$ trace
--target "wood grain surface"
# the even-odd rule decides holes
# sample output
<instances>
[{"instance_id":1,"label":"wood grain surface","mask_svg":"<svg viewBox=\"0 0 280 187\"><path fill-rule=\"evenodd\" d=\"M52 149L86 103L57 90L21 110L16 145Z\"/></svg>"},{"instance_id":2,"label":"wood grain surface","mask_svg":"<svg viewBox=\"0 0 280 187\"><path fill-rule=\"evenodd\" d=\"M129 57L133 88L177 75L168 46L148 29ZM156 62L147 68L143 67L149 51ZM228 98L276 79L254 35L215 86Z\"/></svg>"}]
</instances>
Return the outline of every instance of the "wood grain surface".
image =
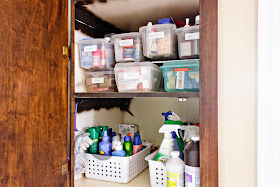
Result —
<instances>
[{"instance_id":1,"label":"wood grain surface","mask_svg":"<svg viewBox=\"0 0 280 187\"><path fill-rule=\"evenodd\" d=\"M218 87L217 82L218 60L218 0L201 0L200 3L200 134L201 138L200 143L200 151L201 187L218 187L218 99Z\"/></svg>"},{"instance_id":2,"label":"wood grain surface","mask_svg":"<svg viewBox=\"0 0 280 187\"><path fill-rule=\"evenodd\" d=\"M58 1L48 0L43 1L37 0L30 1L22 0L0 0L0 8L0 94L0 149L1 153L0 162L0 186L67 186L69 179L69 175L62 175L62 165L67 162L67 63L67 59L62 54L62 46L67 44L67 0L62 0Z\"/></svg>"}]
</instances>

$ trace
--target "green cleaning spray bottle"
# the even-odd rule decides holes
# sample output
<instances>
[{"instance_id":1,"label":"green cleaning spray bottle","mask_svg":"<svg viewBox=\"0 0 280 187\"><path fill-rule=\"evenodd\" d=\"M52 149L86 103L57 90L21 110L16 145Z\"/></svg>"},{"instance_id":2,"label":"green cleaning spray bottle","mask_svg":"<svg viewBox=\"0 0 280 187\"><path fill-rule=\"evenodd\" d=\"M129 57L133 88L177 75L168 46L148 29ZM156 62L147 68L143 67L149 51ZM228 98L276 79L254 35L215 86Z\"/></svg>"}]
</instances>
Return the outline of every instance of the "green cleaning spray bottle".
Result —
<instances>
[{"instance_id":1,"label":"green cleaning spray bottle","mask_svg":"<svg viewBox=\"0 0 280 187\"><path fill-rule=\"evenodd\" d=\"M181 137L180 136L178 131L182 128L181 127L183 124L180 120L179 116L173 112L170 111L166 113L161 114L165 116L165 124L159 129L159 133L164 133L164 138L161 144L158 154L155 159L155 161L160 161L166 163L169 158L171 158L171 151L175 150L174 149L174 139L172 138L172 134L173 130L175 132L177 136L176 139L178 143L179 147L179 151L183 152L183 142Z\"/></svg>"}]
</instances>

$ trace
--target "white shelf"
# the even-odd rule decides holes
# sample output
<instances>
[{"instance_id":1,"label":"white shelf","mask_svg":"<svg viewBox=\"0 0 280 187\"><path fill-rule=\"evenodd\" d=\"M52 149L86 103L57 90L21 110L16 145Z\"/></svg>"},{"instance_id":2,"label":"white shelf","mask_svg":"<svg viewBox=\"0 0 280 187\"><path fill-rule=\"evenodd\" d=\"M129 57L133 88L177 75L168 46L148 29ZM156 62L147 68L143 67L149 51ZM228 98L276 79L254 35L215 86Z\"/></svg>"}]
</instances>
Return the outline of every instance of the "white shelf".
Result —
<instances>
[{"instance_id":1,"label":"white shelf","mask_svg":"<svg viewBox=\"0 0 280 187\"><path fill-rule=\"evenodd\" d=\"M74 181L74 187L91 187L95 186L110 187L146 187L150 186L149 168L147 168L141 173L128 183L126 184L116 183L103 181L99 180L89 179L84 177L80 179Z\"/></svg>"}]
</instances>

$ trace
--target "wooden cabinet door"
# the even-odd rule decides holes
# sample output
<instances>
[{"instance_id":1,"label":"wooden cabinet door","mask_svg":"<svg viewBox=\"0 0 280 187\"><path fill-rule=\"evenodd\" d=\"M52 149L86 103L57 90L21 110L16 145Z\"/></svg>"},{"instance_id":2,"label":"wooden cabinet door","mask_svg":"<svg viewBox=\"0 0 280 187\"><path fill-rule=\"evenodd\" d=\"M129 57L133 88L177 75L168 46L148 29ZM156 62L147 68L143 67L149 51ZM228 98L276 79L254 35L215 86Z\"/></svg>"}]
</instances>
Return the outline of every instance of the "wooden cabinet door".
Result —
<instances>
[{"instance_id":1,"label":"wooden cabinet door","mask_svg":"<svg viewBox=\"0 0 280 187\"><path fill-rule=\"evenodd\" d=\"M68 174L62 174L62 164L67 163L68 153L67 147L68 119L67 73L68 59L62 55L63 45L67 45L68 41L68 32L67 11L68 7L67 0L35 0L31 1L23 0L0 0L0 111L0 186L68 186L69 177Z\"/></svg>"}]
</instances>

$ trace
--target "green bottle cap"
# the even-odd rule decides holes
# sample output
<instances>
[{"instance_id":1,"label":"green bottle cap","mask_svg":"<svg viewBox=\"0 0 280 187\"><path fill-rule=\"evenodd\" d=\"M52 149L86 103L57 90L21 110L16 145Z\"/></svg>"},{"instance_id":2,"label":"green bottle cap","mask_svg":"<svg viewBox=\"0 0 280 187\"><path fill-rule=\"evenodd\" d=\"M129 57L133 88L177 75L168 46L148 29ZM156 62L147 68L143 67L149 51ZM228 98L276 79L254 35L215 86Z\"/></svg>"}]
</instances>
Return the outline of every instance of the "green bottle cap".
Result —
<instances>
[{"instance_id":1,"label":"green bottle cap","mask_svg":"<svg viewBox=\"0 0 280 187\"><path fill-rule=\"evenodd\" d=\"M101 126L97 126L96 129L98 132L101 132Z\"/></svg>"},{"instance_id":2,"label":"green bottle cap","mask_svg":"<svg viewBox=\"0 0 280 187\"><path fill-rule=\"evenodd\" d=\"M90 137L93 141L93 139L98 139L99 135L99 132L98 132L96 127L90 127L90 129L89 127L87 131L90 133Z\"/></svg>"}]
</instances>

